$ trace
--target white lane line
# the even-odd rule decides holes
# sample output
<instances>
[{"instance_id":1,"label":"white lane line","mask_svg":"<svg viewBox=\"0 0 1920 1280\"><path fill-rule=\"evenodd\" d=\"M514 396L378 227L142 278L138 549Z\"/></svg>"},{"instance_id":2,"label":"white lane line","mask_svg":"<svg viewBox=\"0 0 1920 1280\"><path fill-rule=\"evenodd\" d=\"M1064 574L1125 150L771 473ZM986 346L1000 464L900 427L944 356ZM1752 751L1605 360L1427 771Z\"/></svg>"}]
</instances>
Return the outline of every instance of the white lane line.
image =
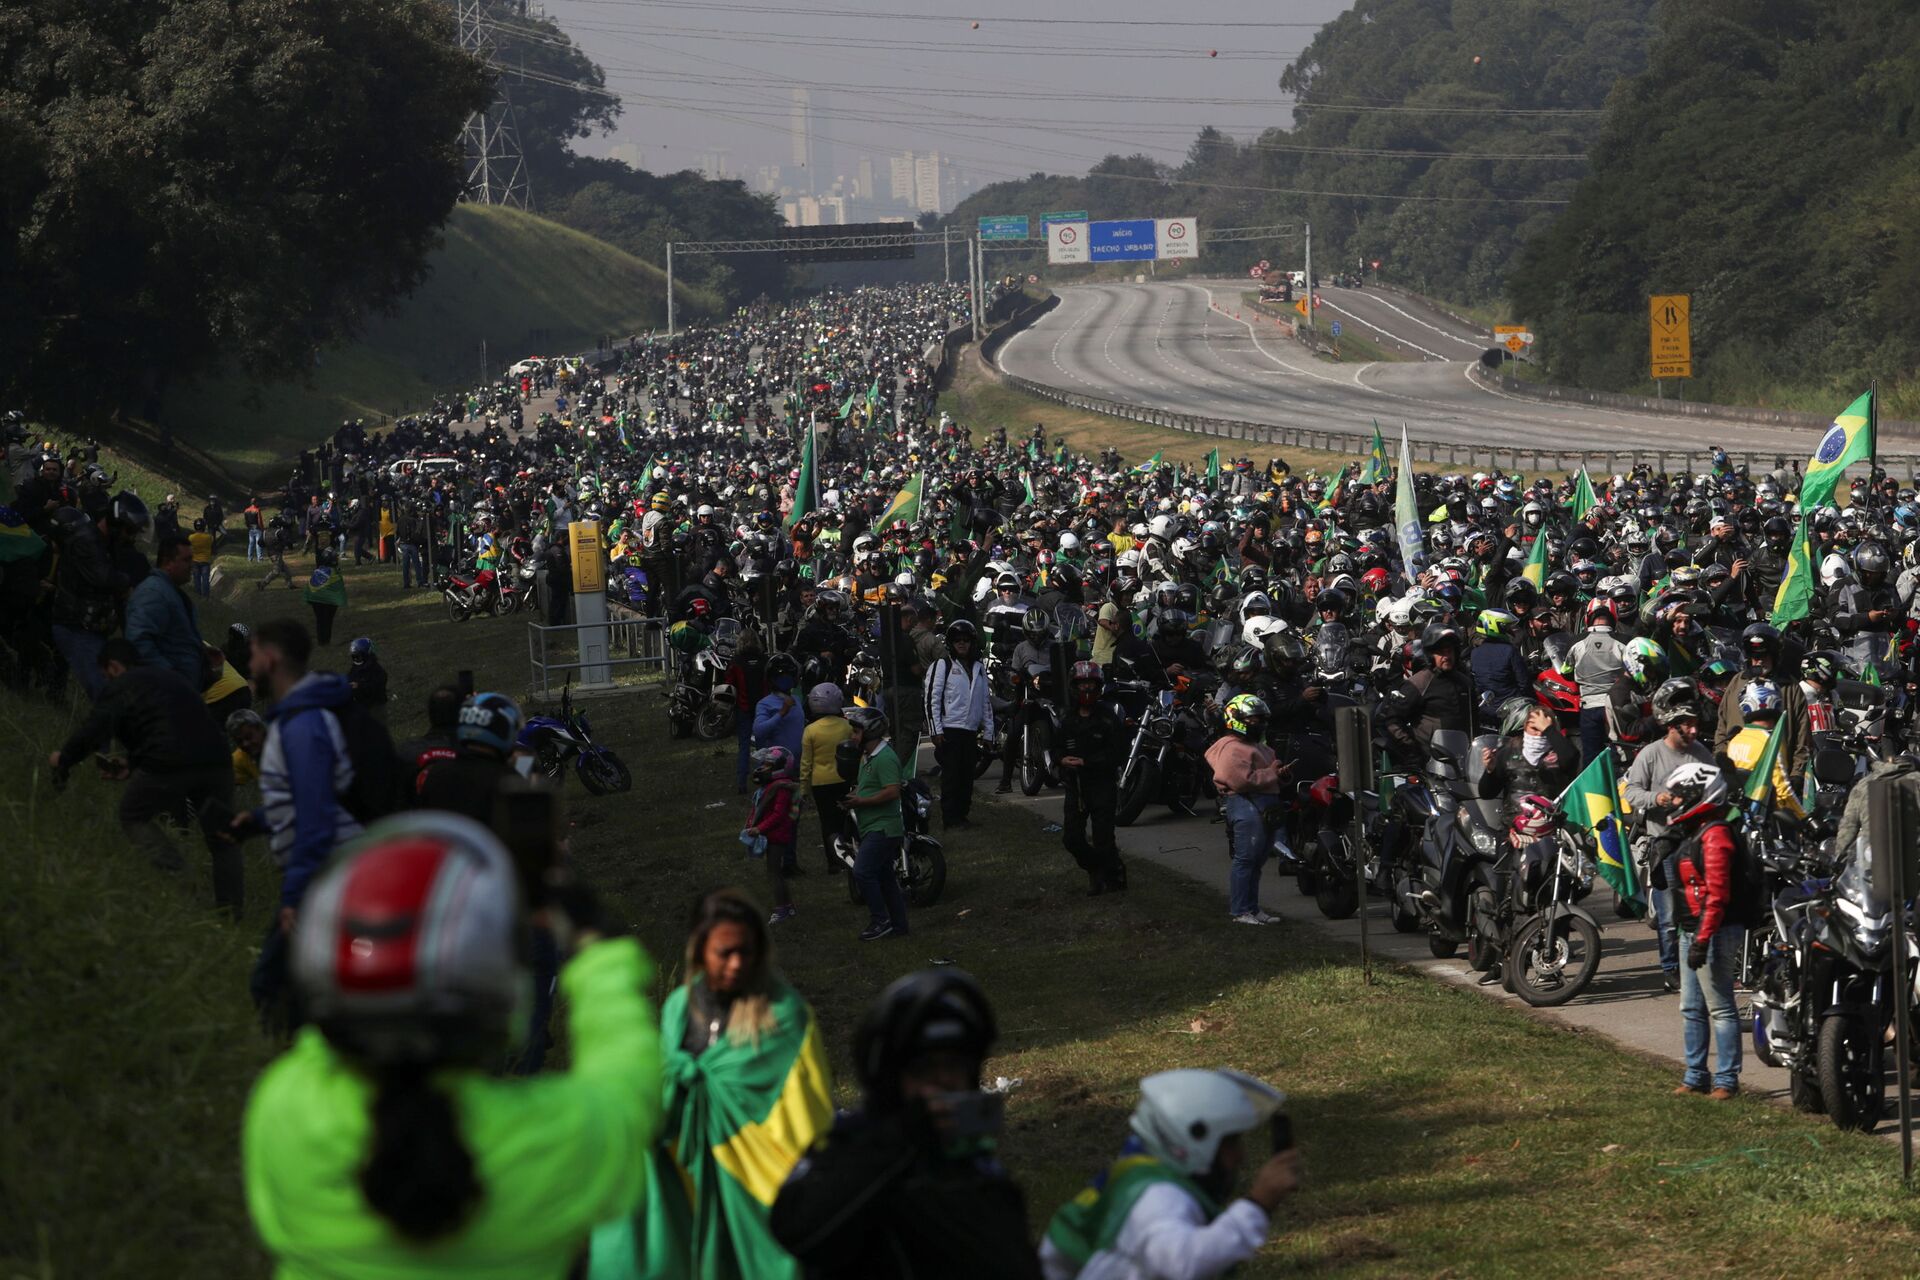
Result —
<instances>
[{"instance_id":1,"label":"white lane line","mask_svg":"<svg viewBox=\"0 0 1920 1280\"><path fill-rule=\"evenodd\" d=\"M1289 363L1270 352L1261 341L1258 332L1250 322L1229 315L1214 302L1212 291L1204 286L1192 285L1186 287L1201 289L1207 295L1209 308L1220 313L1222 317L1241 325L1251 337L1255 348L1262 356L1283 369L1321 381L1341 386L1349 385L1348 379L1328 377L1313 370ZM1364 384L1360 384L1365 389L1376 394L1387 394Z\"/></svg>"},{"instance_id":2,"label":"white lane line","mask_svg":"<svg viewBox=\"0 0 1920 1280\"><path fill-rule=\"evenodd\" d=\"M1061 363L1059 356L1060 346L1084 321L1091 312L1091 306L1079 306L1072 322L1065 327L1056 339L1050 351L1051 362L1060 374L1093 389L1097 389L1096 385ZM1076 301L1086 298L1087 294L1074 293Z\"/></svg>"},{"instance_id":3,"label":"white lane line","mask_svg":"<svg viewBox=\"0 0 1920 1280\"><path fill-rule=\"evenodd\" d=\"M1394 342L1420 352L1438 361L1445 361L1444 356L1376 325L1355 313L1330 302L1323 301L1318 304L1318 309L1331 310L1380 334Z\"/></svg>"},{"instance_id":4,"label":"white lane line","mask_svg":"<svg viewBox=\"0 0 1920 1280\"><path fill-rule=\"evenodd\" d=\"M1389 302L1385 298L1369 294L1371 299L1423 327L1429 329L1445 338L1478 351L1485 350L1485 345L1473 340L1460 337L1456 334L1427 322ZM1408 341L1409 346L1415 345Z\"/></svg>"},{"instance_id":5,"label":"white lane line","mask_svg":"<svg viewBox=\"0 0 1920 1280\"><path fill-rule=\"evenodd\" d=\"M1136 381L1143 386L1158 386L1157 382L1148 376L1145 370L1134 365L1131 378L1128 369L1123 367L1113 358L1110 347L1114 337L1126 334L1129 319L1145 297L1145 290L1132 289L1126 291L1125 307L1121 314L1109 328L1102 346L1102 356L1120 378L1123 385L1131 381Z\"/></svg>"}]
</instances>

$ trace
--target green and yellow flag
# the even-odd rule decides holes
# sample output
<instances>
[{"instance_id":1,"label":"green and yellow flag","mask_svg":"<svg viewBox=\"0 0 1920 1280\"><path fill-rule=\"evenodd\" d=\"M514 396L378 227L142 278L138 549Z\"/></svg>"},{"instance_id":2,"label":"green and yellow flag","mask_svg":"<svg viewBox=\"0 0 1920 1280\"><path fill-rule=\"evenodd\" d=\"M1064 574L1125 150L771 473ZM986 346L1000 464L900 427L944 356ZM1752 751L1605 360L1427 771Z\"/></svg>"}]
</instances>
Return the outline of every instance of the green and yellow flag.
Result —
<instances>
[{"instance_id":1,"label":"green and yellow flag","mask_svg":"<svg viewBox=\"0 0 1920 1280\"><path fill-rule=\"evenodd\" d=\"M1163 450L1157 452L1144 462L1133 468L1134 472L1138 474L1151 474L1160 466Z\"/></svg>"},{"instance_id":2,"label":"green and yellow flag","mask_svg":"<svg viewBox=\"0 0 1920 1280\"><path fill-rule=\"evenodd\" d=\"M1391 478L1391 465L1385 444L1376 419L1373 423L1374 429L1373 439L1369 457L1359 477L1361 484L1369 486Z\"/></svg>"},{"instance_id":3,"label":"green and yellow flag","mask_svg":"<svg viewBox=\"0 0 1920 1280\"><path fill-rule=\"evenodd\" d=\"M882 533L898 521L910 524L918 519L925 472L916 474L899 492L888 508L875 523L873 527L876 534Z\"/></svg>"},{"instance_id":4,"label":"green and yellow flag","mask_svg":"<svg viewBox=\"0 0 1920 1280\"><path fill-rule=\"evenodd\" d=\"M1215 447L1206 456L1206 479L1210 488L1217 487L1221 473L1219 448Z\"/></svg>"},{"instance_id":5,"label":"green and yellow flag","mask_svg":"<svg viewBox=\"0 0 1920 1280\"><path fill-rule=\"evenodd\" d=\"M1816 449L1804 473L1799 492L1799 507L1802 513L1831 502L1834 491L1848 466L1868 459L1873 453L1875 418L1875 393L1871 389L1858 398L1836 418Z\"/></svg>"},{"instance_id":6,"label":"green and yellow flag","mask_svg":"<svg viewBox=\"0 0 1920 1280\"><path fill-rule=\"evenodd\" d=\"M1638 900L1639 893L1619 818L1621 805L1610 752L1602 751L1560 795L1556 802L1571 823L1591 833L1595 839L1598 873L1623 901Z\"/></svg>"},{"instance_id":7,"label":"green and yellow flag","mask_svg":"<svg viewBox=\"0 0 1920 1280\"><path fill-rule=\"evenodd\" d=\"M1582 519L1599 503L1584 466L1576 474L1570 499L1573 518L1576 522Z\"/></svg>"},{"instance_id":8,"label":"green and yellow flag","mask_svg":"<svg viewBox=\"0 0 1920 1280\"><path fill-rule=\"evenodd\" d=\"M1812 562L1810 534L1811 510L1803 508L1774 601L1769 621L1775 628L1783 628L1792 622L1807 617L1810 611L1816 569Z\"/></svg>"},{"instance_id":9,"label":"green and yellow flag","mask_svg":"<svg viewBox=\"0 0 1920 1280\"><path fill-rule=\"evenodd\" d=\"M841 420L845 420L850 414L859 398L858 392L850 392L848 396L839 410L837 416Z\"/></svg>"},{"instance_id":10,"label":"green and yellow flag","mask_svg":"<svg viewBox=\"0 0 1920 1280\"><path fill-rule=\"evenodd\" d=\"M1023 503L1030 506L1035 504L1036 500L1029 470L1023 469L1021 473L1023 488Z\"/></svg>"},{"instance_id":11,"label":"green and yellow flag","mask_svg":"<svg viewBox=\"0 0 1920 1280\"><path fill-rule=\"evenodd\" d=\"M806 428L800 468L792 505L783 524L784 528L791 530L794 524L811 511L814 497L815 483L815 432L810 425Z\"/></svg>"},{"instance_id":12,"label":"green and yellow flag","mask_svg":"<svg viewBox=\"0 0 1920 1280\"><path fill-rule=\"evenodd\" d=\"M1534 535L1527 563L1522 570L1521 577L1534 585L1536 589L1544 590L1544 583L1547 572L1547 565L1549 540L1544 529Z\"/></svg>"}]
</instances>

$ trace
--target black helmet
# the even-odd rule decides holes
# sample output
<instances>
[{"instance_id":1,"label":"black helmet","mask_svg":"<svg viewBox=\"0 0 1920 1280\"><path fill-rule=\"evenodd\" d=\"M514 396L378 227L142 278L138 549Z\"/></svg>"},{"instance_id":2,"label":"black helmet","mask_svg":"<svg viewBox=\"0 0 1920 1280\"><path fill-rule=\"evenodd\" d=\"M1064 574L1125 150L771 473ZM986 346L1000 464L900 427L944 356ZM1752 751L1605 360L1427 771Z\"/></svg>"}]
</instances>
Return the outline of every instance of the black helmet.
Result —
<instances>
[{"instance_id":1,"label":"black helmet","mask_svg":"<svg viewBox=\"0 0 1920 1280\"><path fill-rule=\"evenodd\" d=\"M1270 633L1263 642L1269 666L1277 675L1286 676L1294 674L1304 665L1307 657L1305 646L1299 635L1291 630Z\"/></svg>"},{"instance_id":2,"label":"black helmet","mask_svg":"<svg viewBox=\"0 0 1920 1280\"><path fill-rule=\"evenodd\" d=\"M136 534L144 533L151 526L151 517L145 502L130 491L123 490L113 497L109 513L113 521Z\"/></svg>"},{"instance_id":3,"label":"black helmet","mask_svg":"<svg viewBox=\"0 0 1920 1280\"><path fill-rule=\"evenodd\" d=\"M1740 646L1746 661L1750 664L1760 658L1770 664L1778 658L1781 646L1781 634L1778 629L1767 623L1755 621L1742 631Z\"/></svg>"},{"instance_id":4,"label":"black helmet","mask_svg":"<svg viewBox=\"0 0 1920 1280\"><path fill-rule=\"evenodd\" d=\"M1437 618L1426 626L1421 638L1421 645L1424 652L1430 655L1440 648L1451 648L1457 653L1464 647L1463 636L1458 628Z\"/></svg>"},{"instance_id":5,"label":"black helmet","mask_svg":"<svg viewBox=\"0 0 1920 1280\"><path fill-rule=\"evenodd\" d=\"M1503 599L1510 613L1517 602L1528 608L1537 603L1540 597L1539 589L1528 579L1520 576L1508 581L1503 589Z\"/></svg>"},{"instance_id":6,"label":"black helmet","mask_svg":"<svg viewBox=\"0 0 1920 1280\"><path fill-rule=\"evenodd\" d=\"M1699 696L1697 687L1691 678L1677 677L1663 681L1656 689L1652 699L1653 715L1664 727L1684 718L1700 719Z\"/></svg>"},{"instance_id":7,"label":"black helmet","mask_svg":"<svg viewBox=\"0 0 1920 1280\"><path fill-rule=\"evenodd\" d=\"M903 1071L924 1054L937 1051L957 1054L971 1063L975 1089L979 1071L998 1035L992 1009L975 979L959 969L929 969L912 973L893 982L874 1000L857 1031L854 1046L854 1068L871 1108L884 1113L901 1107L900 1078Z\"/></svg>"},{"instance_id":8,"label":"black helmet","mask_svg":"<svg viewBox=\"0 0 1920 1280\"><path fill-rule=\"evenodd\" d=\"M800 666L796 659L789 653L776 653L766 662L765 675L769 682L780 676L786 676L797 681L800 675Z\"/></svg>"},{"instance_id":9,"label":"black helmet","mask_svg":"<svg viewBox=\"0 0 1920 1280\"><path fill-rule=\"evenodd\" d=\"M979 635L978 630L972 622L966 619L957 619L948 625L945 632L945 639L949 648L962 640L978 647Z\"/></svg>"},{"instance_id":10,"label":"black helmet","mask_svg":"<svg viewBox=\"0 0 1920 1280\"><path fill-rule=\"evenodd\" d=\"M874 707L856 707L847 710L843 715L854 728L862 733L862 742L870 742L879 737L885 736L889 730L889 722L886 714Z\"/></svg>"},{"instance_id":11,"label":"black helmet","mask_svg":"<svg viewBox=\"0 0 1920 1280\"><path fill-rule=\"evenodd\" d=\"M1864 578L1870 575L1882 578L1887 573L1890 562L1889 557L1884 547L1877 542L1868 541L1861 544L1853 553L1853 562L1855 570Z\"/></svg>"},{"instance_id":12,"label":"black helmet","mask_svg":"<svg viewBox=\"0 0 1920 1280\"><path fill-rule=\"evenodd\" d=\"M1046 638L1051 632L1050 622L1046 614L1038 608L1030 608L1023 613L1021 619L1022 629L1031 640L1040 640Z\"/></svg>"}]
</instances>

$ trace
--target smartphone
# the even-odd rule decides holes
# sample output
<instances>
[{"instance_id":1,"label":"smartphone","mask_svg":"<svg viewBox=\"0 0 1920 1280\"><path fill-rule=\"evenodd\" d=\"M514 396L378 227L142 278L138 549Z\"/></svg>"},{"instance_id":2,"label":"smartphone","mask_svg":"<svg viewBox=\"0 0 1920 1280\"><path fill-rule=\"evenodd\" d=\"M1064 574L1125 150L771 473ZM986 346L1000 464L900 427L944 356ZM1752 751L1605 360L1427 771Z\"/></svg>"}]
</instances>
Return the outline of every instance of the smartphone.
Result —
<instances>
[{"instance_id":1,"label":"smartphone","mask_svg":"<svg viewBox=\"0 0 1920 1280\"><path fill-rule=\"evenodd\" d=\"M948 1110L951 1136L955 1139L980 1138L998 1135L1004 1121L1005 1095L974 1091L961 1091L939 1095Z\"/></svg>"},{"instance_id":2,"label":"smartphone","mask_svg":"<svg viewBox=\"0 0 1920 1280\"><path fill-rule=\"evenodd\" d=\"M544 779L538 782L511 776L501 783L495 799L493 826L514 860L524 901L530 908L540 906L545 899L549 874L556 865L562 833L562 802L558 790Z\"/></svg>"},{"instance_id":3,"label":"smartphone","mask_svg":"<svg viewBox=\"0 0 1920 1280\"><path fill-rule=\"evenodd\" d=\"M1276 1154L1292 1149L1295 1145L1293 1131L1289 1114L1283 1110L1274 1112L1269 1118L1268 1127L1271 1153Z\"/></svg>"}]
</instances>

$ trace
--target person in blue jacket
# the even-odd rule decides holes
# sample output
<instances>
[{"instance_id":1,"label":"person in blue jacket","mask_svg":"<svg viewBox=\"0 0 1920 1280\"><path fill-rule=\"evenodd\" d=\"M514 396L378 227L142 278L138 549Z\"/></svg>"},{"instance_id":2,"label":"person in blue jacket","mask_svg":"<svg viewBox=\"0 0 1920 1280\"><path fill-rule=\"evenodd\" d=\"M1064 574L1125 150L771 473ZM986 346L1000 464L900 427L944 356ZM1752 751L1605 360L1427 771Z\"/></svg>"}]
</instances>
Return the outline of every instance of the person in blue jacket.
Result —
<instances>
[{"instance_id":1,"label":"person in blue jacket","mask_svg":"<svg viewBox=\"0 0 1920 1280\"><path fill-rule=\"evenodd\" d=\"M1515 641L1519 626L1517 616L1502 609L1485 609L1478 614L1475 626L1477 641L1471 660L1471 672L1479 695L1481 712L1494 712L1510 698L1532 696L1533 678Z\"/></svg>"},{"instance_id":2,"label":"person in blue jacket","mask_svg":"<svg viewBox=\"0 0 1920 1280\"><path fill-rule=\"evenodd\" d=\"M805 715L795 691L800 671L796 660L789 654L777 654L768 660L766 668L768 691L757 703L753 717L753 741L756 748L784 747L795 761L800 758L802 737L805 727Z\"/></svg>"},{"instance_id":3,"label":"person in blue jacket","mask_svg":"<svg viewBox=\"0 0 1920 1280\"><path fill-rule=\"evenodd\" d=\"M205 646L198 627L194 606L182 588L192 575L192 551L185 534L162 535L156 550L155 570L133 588L126 605L125 633L147 665L170 668L197 691L207 685Z\"/></svg>"}]
</instances>

